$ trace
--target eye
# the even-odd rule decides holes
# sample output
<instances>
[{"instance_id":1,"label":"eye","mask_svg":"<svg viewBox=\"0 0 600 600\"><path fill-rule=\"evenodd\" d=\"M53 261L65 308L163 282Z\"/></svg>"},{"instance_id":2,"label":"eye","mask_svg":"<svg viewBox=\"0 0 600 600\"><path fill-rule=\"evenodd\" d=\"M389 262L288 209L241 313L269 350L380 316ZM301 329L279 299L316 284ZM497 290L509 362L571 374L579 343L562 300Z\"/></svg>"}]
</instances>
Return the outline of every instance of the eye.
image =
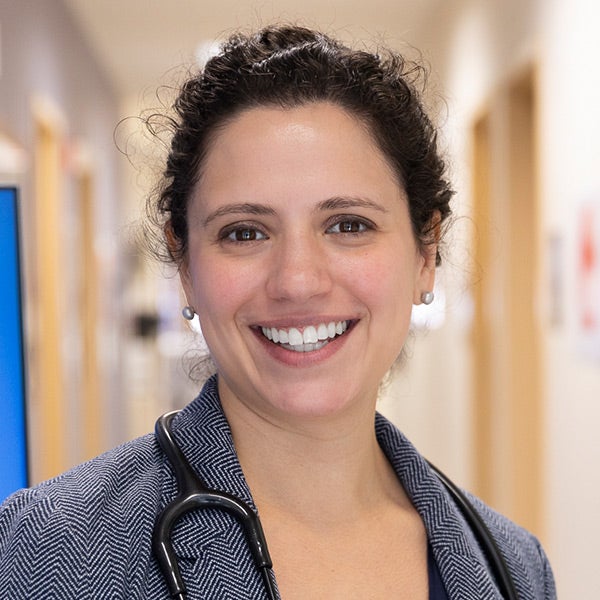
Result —
<instances>
[{"instance_id":1,"label":"eye","mask_svg":"<svg viewBox=\"0 0 600 600\"><path fill-rule=\"evenodd\" d=\"M369 230L373 229L373 225L365 220L353 218L343 218L334 223L327 228L326 233L341 234L358 234L366 232Z\"/></svg>"},{"instance_id":2,"label":"eye","mask_svg":"<svg viewBox=\"0 0 600 600\"><path fill-rule=\"evenodd\" d=\"M239 243L252 242L267 239L267 235L258 228L251 226L234 226L236 227L227 228L222 231L220 235L220 239L227 242Z\"/></svg>"}]
</instances>

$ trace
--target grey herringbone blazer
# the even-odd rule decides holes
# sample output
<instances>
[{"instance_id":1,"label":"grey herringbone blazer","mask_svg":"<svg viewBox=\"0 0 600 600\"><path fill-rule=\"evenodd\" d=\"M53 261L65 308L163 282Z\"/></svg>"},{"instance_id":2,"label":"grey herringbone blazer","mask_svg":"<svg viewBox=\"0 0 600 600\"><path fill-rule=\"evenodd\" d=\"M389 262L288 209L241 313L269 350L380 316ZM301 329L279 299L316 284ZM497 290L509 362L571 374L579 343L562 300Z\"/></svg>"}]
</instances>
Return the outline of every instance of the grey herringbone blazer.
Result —
<instances>
[{"instance_id":1,"label":"grey herringbone blazer","mask_svg":"<svg viewBox=\"0 0 600 600\"><path fill-rule=\"evenodd\" d=\"M0 600L114 600L167 600L168 591L151 552L151 534L156 516L176 492L172 472L151 434L118 448L33 489L20 491L9 499L0 510ZM464 520L424 460L396 428L381 416L376 416L377 437L424 522L448 595L453 600L496 600L500 598L480 550ZM265 598L262 583L254 567L239 525L224 513L203 510L184 517L174 531L174 545L191 600L259 600ZM208 381L201 395L174 419L174 433L187 458L209 485L237 495L254 506L236 455L228 424L222 412L214 378ZM504 555L522 600L551 600L556 596L550 567L537 539L474 499Z\"/></svg>"}]
</instances>

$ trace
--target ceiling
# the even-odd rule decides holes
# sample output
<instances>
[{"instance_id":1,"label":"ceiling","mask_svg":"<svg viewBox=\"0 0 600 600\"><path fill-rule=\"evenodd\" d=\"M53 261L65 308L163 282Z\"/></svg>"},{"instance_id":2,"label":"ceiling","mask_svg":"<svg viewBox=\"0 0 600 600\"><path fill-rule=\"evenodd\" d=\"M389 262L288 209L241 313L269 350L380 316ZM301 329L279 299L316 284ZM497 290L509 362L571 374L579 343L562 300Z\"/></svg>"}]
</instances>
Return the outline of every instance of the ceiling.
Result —
<instances>
[{"instance_id":1,"label":"ceiling","mask_svg":"<svg viewBox=\"0 0 600 600\"><path fill-rule=\"evenodd\" d=\"M410 40L440 0L301 0L220 0L214 3L203 0L63 0L89 41L96 56L110 78L121 98L127 98L158 87L173 69L192 63L197 47L201 44L209 44L238 28L248 28L275 21L292 21L322 28L346 40L383 39L389 46Z\"/></svg>"}]
</instances>

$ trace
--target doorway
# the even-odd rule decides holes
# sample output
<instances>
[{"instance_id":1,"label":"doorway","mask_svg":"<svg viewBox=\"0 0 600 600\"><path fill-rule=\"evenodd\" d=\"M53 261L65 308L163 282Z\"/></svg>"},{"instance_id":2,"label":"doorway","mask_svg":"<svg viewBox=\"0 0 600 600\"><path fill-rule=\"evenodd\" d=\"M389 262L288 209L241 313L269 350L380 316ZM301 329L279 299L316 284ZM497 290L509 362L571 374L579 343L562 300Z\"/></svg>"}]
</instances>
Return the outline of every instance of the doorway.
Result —
<instances>
[{"instance_id":1,"label":"doorway","mask_svg":"<svg viewBox=\"0 0 600 600\"><path fill-rule=\"evenodd\" d=\"M539 535L542 525L543 421L542 359L540 347L539 312L536 307L540 268L538 184L537 180L536 117L537 112L535 70L530 66L494 94L494 99L473 125L473 187L474 251L474 321L472 341L474 372L474 472L477 492L489 503Z\"/></svg>"}]
</instances>

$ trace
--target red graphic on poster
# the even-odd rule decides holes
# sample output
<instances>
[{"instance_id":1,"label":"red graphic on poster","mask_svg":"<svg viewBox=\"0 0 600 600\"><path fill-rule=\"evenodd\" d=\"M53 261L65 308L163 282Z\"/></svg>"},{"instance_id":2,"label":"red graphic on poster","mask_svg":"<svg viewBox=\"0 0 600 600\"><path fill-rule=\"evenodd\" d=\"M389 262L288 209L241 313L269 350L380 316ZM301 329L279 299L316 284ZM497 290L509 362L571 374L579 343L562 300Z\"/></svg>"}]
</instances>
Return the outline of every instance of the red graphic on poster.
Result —
<instances>
[{"instance_id":1,"label":"red graphic on poster","mask_svg":"<svg viewBox=\"0 0 600 600\"><path fill-rule=\"evenodd\" d=\"M582 230L580 262L581 271L582 301L581 324L584 330L592 330L597 324L597 313L598 307L594 306L593 297L593 290L595 274L598 267L598 250L595 245L594 214L592 210L588 209L583 211L582 220Z\"/></svg>"}]
</instances>

